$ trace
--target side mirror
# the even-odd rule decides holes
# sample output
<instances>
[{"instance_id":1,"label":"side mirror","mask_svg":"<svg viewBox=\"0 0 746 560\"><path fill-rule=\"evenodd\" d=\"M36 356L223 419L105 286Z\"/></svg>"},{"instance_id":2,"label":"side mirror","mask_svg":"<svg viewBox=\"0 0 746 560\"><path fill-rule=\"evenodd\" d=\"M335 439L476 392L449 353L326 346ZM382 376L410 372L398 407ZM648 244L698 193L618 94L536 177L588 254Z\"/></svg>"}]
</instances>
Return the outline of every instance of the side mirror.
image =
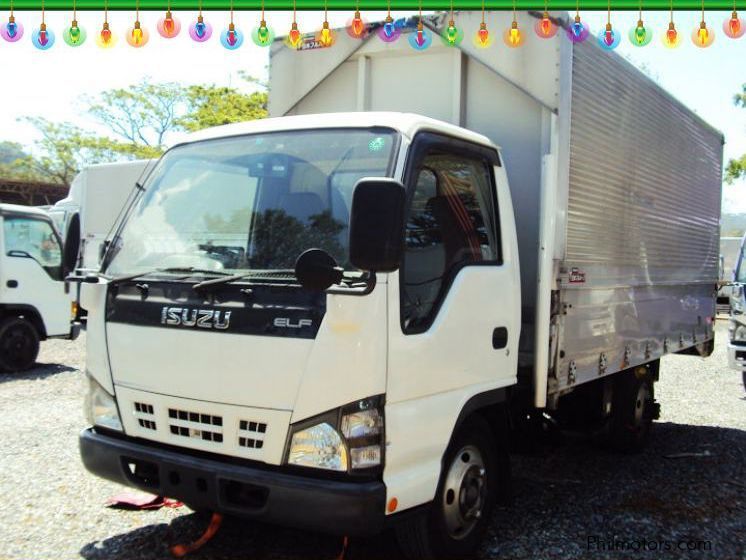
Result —
<instances>
[{"instance_id":1,"label":"side mirror","mask_svg":"<svg viewBox=\"0 0 746 560\"><path fill-rule=\"evenodd\" d=\"M66 274L73 272L77 266L81 237L80 219L78 214L74 214L71 218L67 231L63 249L63 268Z\"/></svg>"},{"instance_id":2,"label":"side mirror","mask_svg":"<svg viewBox=\"0 0 746 560\"><path fill-rule=\"evenodd\" d=\"M362 178L356 184L353 195L349 231L349 252L352 265L362 270L374 272L393 272L399 268L403 252L404 232L405 189L399 181L387 178Z\"/></svg>"},{"instance_id":3,"label":"side mirror","mask_svg":"<svg viewBox=\"0 0 746 560\"><path fill-rule=\"evenodd\" d=\"M297 258L295 265L295 274L297 279L304 288L315 291L324 291L332 285L341 282L343 275L343 269L339 267L333 257L323 250L314 248L305 251Z\"/></svg>"}]
</instances>

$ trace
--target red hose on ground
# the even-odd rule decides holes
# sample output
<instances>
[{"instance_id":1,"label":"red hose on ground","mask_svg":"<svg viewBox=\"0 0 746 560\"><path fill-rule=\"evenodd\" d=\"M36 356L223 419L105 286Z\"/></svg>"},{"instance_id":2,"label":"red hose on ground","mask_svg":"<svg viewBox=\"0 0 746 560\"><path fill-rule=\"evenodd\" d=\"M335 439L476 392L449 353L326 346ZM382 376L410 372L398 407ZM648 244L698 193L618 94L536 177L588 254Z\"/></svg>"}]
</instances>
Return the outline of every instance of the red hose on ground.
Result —
<instances>
[{"instance_id":1,"label":"red hose on ground","mask_svg":"<svg viewBox=\"0 0 746 560\"><path fill-rule=\"evenodd\" d=\"M212 539L220 527L223 518L221 514L213 513L209 524L206 530L202 536L192 543L184 545L180 544L174 545L169 548L171 555L177 558L181 558L194 551L199 549Z\"/></svg>"}]
</instances>

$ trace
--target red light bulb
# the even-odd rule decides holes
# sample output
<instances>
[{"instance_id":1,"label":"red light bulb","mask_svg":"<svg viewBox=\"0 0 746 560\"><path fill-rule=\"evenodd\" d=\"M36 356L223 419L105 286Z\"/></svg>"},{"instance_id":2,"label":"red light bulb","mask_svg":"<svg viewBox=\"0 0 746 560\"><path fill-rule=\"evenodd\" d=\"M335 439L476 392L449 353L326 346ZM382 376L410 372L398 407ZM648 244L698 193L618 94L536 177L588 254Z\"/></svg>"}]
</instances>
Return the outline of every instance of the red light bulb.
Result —
<instances>
[{"instance_id":1,"label":"red light bulb","mask_svg":"<svg viewBox=\"0 0 746 560\"><path fill-rule=\"evenodd\" d=\"M489 33L486 27L486 23L482 22L479 29L478 34L479 41L483 45L487 45L489 41Z\"/></svg>"},{"instance_id":2,"label":"red light bulb","mask_svg":"<svg viewBox=\"0 0 746 560\"><path fill-rule=\"evenodd\" d=\"M362 35L365 29L364 23L358 10L356 10L354 17L352 21L352 29L354 36L358 36Z\"/></svg>"}]
</instances>

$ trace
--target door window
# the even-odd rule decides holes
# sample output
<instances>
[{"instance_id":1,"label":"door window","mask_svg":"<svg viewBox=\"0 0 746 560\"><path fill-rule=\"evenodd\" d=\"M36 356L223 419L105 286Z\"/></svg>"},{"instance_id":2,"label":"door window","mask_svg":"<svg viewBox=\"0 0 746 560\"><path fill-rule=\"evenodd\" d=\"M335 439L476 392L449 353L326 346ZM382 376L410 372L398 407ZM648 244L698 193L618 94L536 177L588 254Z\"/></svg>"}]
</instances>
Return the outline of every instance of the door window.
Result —
<instances>
[{"instance_id":1,"label":"door window","mask_svg":"<svg viewBox=\"0 0 746 560\"><path fill-rule=\"evenodd\" d=\"M485 160L446 153L432 153L425 156L415 175L415 183L406 228L406 243L402 271L402 327L406 333L421 332L428 328L454 276L462 266L499 261L499 248L497 239L496 214L491 167Z\"/></svg>"},{"instance_id":2,"label":"door window","mask_svg":"<svg viewBox=\"0 0 746 560\"><path fill-rule=\"evenodd\" d=\"M20 216L4 216L4 232L5 254L11 257L33 258L42 266L51 277L57 280L62 280L62 253L59 241L50 223L43 220Z\"/></svg>"}]
</instances>

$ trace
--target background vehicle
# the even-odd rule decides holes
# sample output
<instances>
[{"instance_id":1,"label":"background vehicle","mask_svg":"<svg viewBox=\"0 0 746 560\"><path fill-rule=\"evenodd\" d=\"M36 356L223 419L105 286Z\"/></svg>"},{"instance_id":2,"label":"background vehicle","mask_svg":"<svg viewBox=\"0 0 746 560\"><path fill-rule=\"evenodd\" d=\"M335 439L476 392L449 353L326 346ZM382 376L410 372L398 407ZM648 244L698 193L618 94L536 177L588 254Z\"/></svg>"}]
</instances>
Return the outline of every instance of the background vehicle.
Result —
<instances>
[{"instance_id":1,"label":"background vehicle","mask_svg":"<svg viewBox=\"0 0 746 560\"><path fill-rule=\"evenodd\" d=\"M729 366L741 372L744 386L746 390L746 292L744 287L746 283L746 235L741 241L735 268L732 285L728 286L730 294L730 317L728 354Z\"/></svg>"},{"instance_id":2,"label":"background vehicle","mask_svg":"<svg viewBox=\"0 0 746 560\"><path fill-rule=\"evenodd\" d=\"M102 248L107 236L111 232L127 201L133 194L137 182L145 177L154 164L153 159L101 164L89 166L78 174L71 185L68 196L47 210L64 239L69 235L80 239L80 251L76 268L86 271L98 270L102 253Z\"/></svg>"},{"instance_id":3,"label":"background vehicle","mask_svg":"<svg viewBox=\"0 0 746 560\"><path fill-rule=\"evenodd\" d=\"M75 262L68 263L72 272L84 276L88 273L98 271L108 235L110 235L129 201L135 195L137 182L143 180L155 162L151 160L130 161L92 165L81 171L74 179L67 197L47 209L65 241L65 246L70 248L80 246ZM87 311L79 304L79 285L75 284L66 299L74 301L75 315L73 321L85 323Z\"/></svg>"},{"instance_id":4,"label":"background vehicle","mask_svg":"<svg viewBox=\"0 0 746 560\"><path fill-rule=\"evenodd\" d=\"M49 338L77 338L78 328L71 325L71 304L64 281L63 246L50 218L43 210L0 203L0 371L13 372L27 369L33 365L38 354L40 341Z\"/></svg>"},{"instance_id":5,"label":"background vehicle","mask_svg":"<svg viewBox=\"0 0 746 560\"><path fill-rule=\"evenodd\" d=\"M476 548L497 497L509 485L506 431L530 417L603 431L617 448L634 451L644 445L657 410L653 388L663 354L711 352L718 276L722 136L621 58L590 43L575 45L562 38L530 42L510 60L495 50L433 45L423 53L413 51L404 39L387 45L374 36L360 43L341 32L334 50L309 41L300 52L273 48L271 62L272 115L295 115L198 132L164 155L112 240L98 282L83 284L81 298L89 312L87 368L92 379L88 405L92 428L81 434L81 455L87 468L98 475L184 500L190 506L345 534L372 533L392 524L410 557L463 557ZM477 30L481 13L460 13L459 23ZM425 24L439 34L448 20L436 17ZM510 14L495 14L496 29L510 26ZM519 26L530 30L533 18L522 13ZM429 116L375 110L418 110ZM303 115L341 109L361 112Z\"/></svg>"},{"instance_id":6,"label":"background vehicle","mask_svg":"<svg viewBox=\"0 0 746 560\"><path fill-rule=\"evenodd\" d=\"M719 286L717 301L717 308L719 313L730 313L730 299L732 290L730 285L733 281L740 251L742 239L739 237L720 237L720 263Z\"/></svg>"}]
</instances>

